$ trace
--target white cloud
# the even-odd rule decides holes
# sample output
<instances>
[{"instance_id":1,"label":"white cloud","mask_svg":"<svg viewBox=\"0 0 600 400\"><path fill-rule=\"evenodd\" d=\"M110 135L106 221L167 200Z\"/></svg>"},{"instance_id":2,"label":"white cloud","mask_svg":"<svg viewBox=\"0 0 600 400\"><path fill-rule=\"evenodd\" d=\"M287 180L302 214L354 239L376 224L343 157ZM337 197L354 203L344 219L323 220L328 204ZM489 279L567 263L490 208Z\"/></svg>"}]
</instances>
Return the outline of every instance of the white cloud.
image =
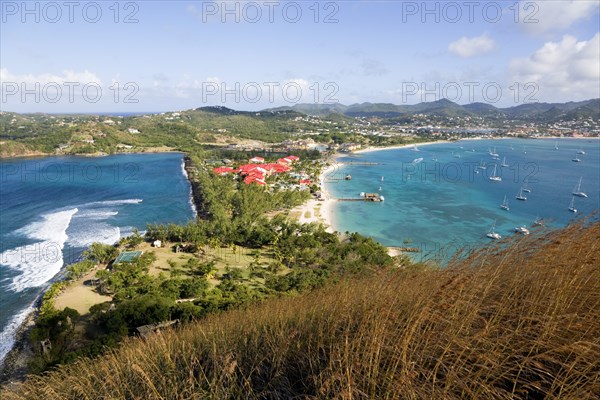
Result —
<instances>
[{"instance_id":1,"label":"white cloud","mask_svg":"<svg viewBox=\"0 0 600 400\"><path fill-rule=\"evenodd\" d=\"M41 74L14 74L9 72L7 68L2 68L0 71L0 81L7 83L8 82L13 82L19 84L34 85L38 83L43 86L44 84L54 83L62 85L68 82L83 85L93 83L101 85L102 83L99 77L94 73L87 70L80 72L69 70L65 70L60 74L45 73Z\"/></svg>"},{"instance_id":2,"label":"white cloud","mask_svg":"<svg viewBox=\"0 0 600 400\"><path fill-rule=\"evenodd\" d=\"M381 76L387 74L389 71L381 61L372 59L367 59L362 62L361 66L363 75L370 76Z\"/></svg>"},{"instance_id":3,"label":"white cloud","mask_svg":"<svg viewBox=\"0 0 600 400\"><path fill-rule=\"evenodd\" d=\"M548 42L529 57L514 59L509 63L509 71L513 80L522 84L533 82L538 85L540 93L540 99L569 100L585 99L600 97L600 33L598 33L588 41L579 41L571 35L565 35L560 42Z\"/></svg>"},{"instance_id":4,"label":"white cloud","mask_svg":"<svg viewBox=\"0 0 600 400\"><path fill-rule=\"evenodd\" d=\"M495 44L493 40L485 34L480 36L471 38L463 37L449 44L448 51L464 58L467 58L487 53L493 49Z\"/></svg>"},{"instance_id":5,"label":"white cloud","mask_svg":"<svg viewBox=\"0 0 600 400\"><path fill-rule=\"evenodd\" d=\"M563 30L569 27L579 20L590 18L598 18L596 14L600 8L600 3L596 0L563 0L539 1L521 0L519 7L519 21L526 30L533 33L540 33Z\"/></svg>"}]
</instances>

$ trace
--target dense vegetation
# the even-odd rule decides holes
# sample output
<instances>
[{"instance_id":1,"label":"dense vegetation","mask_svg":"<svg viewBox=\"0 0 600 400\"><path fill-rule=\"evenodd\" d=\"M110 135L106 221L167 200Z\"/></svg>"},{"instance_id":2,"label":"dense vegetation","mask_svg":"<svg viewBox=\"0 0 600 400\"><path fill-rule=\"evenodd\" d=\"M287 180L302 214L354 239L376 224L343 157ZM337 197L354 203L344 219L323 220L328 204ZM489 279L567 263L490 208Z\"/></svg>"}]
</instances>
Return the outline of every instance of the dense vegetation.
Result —
<instances>
[{"instance_id":1,"label":"dense vegetation","mask_svg":"<svg viewBox=\"0 0 600 400\"><path fill-rule=\"evenodd\" d=\"M600 398L600 223L589 226L574 225L554 233L513 238L497 247L483 249L443 270L392 269L343 280L337 284L300 297L273 299L249 308L212 316L179 329L156 334L145 340L130 340L121 348L99 359L78 361L4 391L2 399L60 399L69 398L158 399L218 398L223 399L346 398L440 398L507 399L511 398L586 399Z\"/></svg>"},{"instance_id":2,"label":"dense vegetation","mask_svg":"<svg viewBox=\"0 0 600 400\"><path fill-rule=\"evenodd\" d=\"M191 180L196 187L196 202L201 218L186 225L148 225L145 238L135 231L132 236L122 239L117 247L96 243L84 252L84 260L67 267L67 277L74 280L82 277L96 267L94 287L97 292L112 297L111 301L92 306L88 315L82 315L68 307L62 310L55 310L53 300L66 283L57 283L47 293L42 303L42 310L29 337L36 349L40 342L49 339L53 347L34 357L28 372L42 372L56 365L71 362L80 356L96 356L117 345L126 337L134 334L139 326L173 320L184 322L204 318L208 315L284 294L291 295L312 290L344 277L388 267L392 262L384 247L370 239L354 234L341 238L336 234L326 232L324 227L316 224L302 225L290 220L281 211L300 204L309 197L309 191L289 190L267 190L263 187L243 184L233 176L218 177L195 155L197 166L191 169ZM183 264L170 260L170 270L153 274L149 271L156 260L154 252L148 251L132 262L110 264L121 250L136 249L142 242L159 240L172 248L179 247L189 255ZM217 277L214 259L207 256L205 249L233 249L233 254L238 246L251 254L253 261L245 268L229 268ZM302 165L307 168L319 164L309 160Z\"/></svg>"}]
</instances>

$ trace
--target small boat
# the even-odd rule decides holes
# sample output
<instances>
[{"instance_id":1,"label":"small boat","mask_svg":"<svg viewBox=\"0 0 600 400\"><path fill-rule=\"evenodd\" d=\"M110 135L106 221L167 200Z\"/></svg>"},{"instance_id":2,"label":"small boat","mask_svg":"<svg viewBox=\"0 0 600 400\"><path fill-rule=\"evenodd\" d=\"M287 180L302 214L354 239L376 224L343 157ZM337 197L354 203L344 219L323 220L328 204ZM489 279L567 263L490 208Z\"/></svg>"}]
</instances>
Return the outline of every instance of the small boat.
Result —
<instances>
[{"instance_id":1,"label":"small boat","mask_svg":"<svg viewBox=\"0 0 600 400\"><path fill-rule=\"evenodd\" d=\"M438 160L435 154L434 154L431 159L432 161L437 162Z\"/></svg>"},{"instance_id":2,"label":"small boat","mask_svg":"<svg viewBox=\"0 0 600 400\"><path fill-rule=\"evenodd\" d=\"M525 235L529 235L530 233L530 232L526 227L524 224L523 226L515 228L515 232L518 233Z\"/></svg>"},{"instance_id":3,"label":"small boat","mask_svg":"<svg viewBox=\"0 0 600 400\"><path fill-rule=\"evenodd\" d=\"M517 194L516 198L517 200L526 201L527 199L527 198L523 193L523 188L521 187L520 192Z\"/></svg>"},{"instance_id":4,"label":"small boat","mask_svg":"<svg viewBox=\"0 0 600 400\"><path fill-rule=\"evenodd\" d=\"M524 186L522 188L523 192L530 193L531 191L531 190L528 186L528 179L525 179L524 184Z\"/></svg>"},{"instance_id":5,"label":"small boat","mask_svg":"<svg viewBox=\"0 0 600 400\"><path fill-rule=\"evenodd\" d=\"M380 193L382 191L382 187L380 185L379 189Z\"/></svg>"},{"instance_id":6,"label":"small boat","mask_svg":"<svg viewBox=\"0 0 600 400\"><path fill-rule=\"evenodd\" d=\"M503 202L500 206L500 208L504 210L509 211L509 206L508 201L506 196L504 196L504 198Z\"/></svg>"},{"instance_id":7,"label":"small boat","mask_svg":"<svg viewBox=\"0 0 600 400\"><path fill-rule=\"evenodd\" d=\"M492 175L492 176L489 177L489 180L496 182L500 182L502 179L501 177L496 174L497 170L497 166L498 165L494 164L494 171Z\"/></svg>"},{"instance_id":8,"label":"small boat","mask_svg":"<svg viewBox=\"0 0 600 400\"><path fill-rule=\"evenodd\" d=\"M384 180L384 176L382 176L381 179L382 183Z\"/></svg>"},{"instance_id":9,"label":"small boat","mask_svg":"<svg viewBox=\"0 0 600 400\"><path fill-rule=\"evenodd\" d=\"M580 162L582 161L577 155L571 160L574 162Z\"/></svg>"},{"instance_id":10,"label":"small boat","mask_svg":"<svg viewBox=\"0 0 600 400\"><path fill-rule=\"evenodd\" d=\"M506 162L506 157L504 157L502 163L501 162L501 167L509 167L509 166Z\"/></svg>"},{"instance_id":11,"label":"small boat","mask_svg":"<svg viewBox=\"0 0 600 400\"><path fill-rule=\"evenodd\" d=\"M526 148L527 147L523 146L523 154L527 154Z\"/></svg>"},{"instance_id":12,"label":"small boat","mask_svg":"<svg viewBox=\"0 0 600 400\"><path fill-rule=\"evenodd\" d=\"M417 158L412 161L412 164L417 164L423 161L423 158L421 157L419 158Z\"/></svg>"},{"instance_id":13,"label":"small boat","mask_svg":"<svg viewBox=\"0 0 600 400\"><path fill-rule=\"evenodd\" d=\"M385 200L384 196L379 196L380 201L382 202L386 201Z\"/></svg>"},{"instance_id":14,"label":"small boat","mask_svg":"<svg viewBox=\"0 0 600 400\"><path fill-rule=\"evenodd\" d=\"M577 152L577 154L584 155L586 154L584 150L583 149L579 149Z\"/></svg>"},{"instance_id":15,"label":"small boat","mask_svg":"<svg viewBox=\"0 0 600 400\"><path fill-rule=\"evenodd\" d=\"M489 155L493 157L498 157L500 156L496 153L496 149L494 146L494 149L489 151Z\"/></svg>"},{"instance_id":16,"label":"small boat","mask_svg":"<svg viewBox=\"0 0 600 400\"><path fill-rule=\"evenodd\" d=\"M575 207L574 203L575 197L572 197L571 202L570 202L568 210L574 213L577 213L577 209Z\"/></svg>"},{"instance_id":17,"label":"small boat","mask_svg":"<svg viewBox=\"0 0 600 400\"><path fill-rule=\"evenodd\" d=\"M580 179L578 183L575 187L572 192L572 195L579 197L587 198L588 196L586 193L581 190L582 177L580 177Z\"/></svg>"},{"instance_id":18,"label":"small boat","mask_svg":"<svg viewBox=\"0 0 600 400\"><path fill-rule=\"evenodd\" d=\"M490 229L486 235L486 237L496 240L497 240L501 239L501 235L495 232L495 225L496 221L495 220Z\"/></svg>"}]
</instances>

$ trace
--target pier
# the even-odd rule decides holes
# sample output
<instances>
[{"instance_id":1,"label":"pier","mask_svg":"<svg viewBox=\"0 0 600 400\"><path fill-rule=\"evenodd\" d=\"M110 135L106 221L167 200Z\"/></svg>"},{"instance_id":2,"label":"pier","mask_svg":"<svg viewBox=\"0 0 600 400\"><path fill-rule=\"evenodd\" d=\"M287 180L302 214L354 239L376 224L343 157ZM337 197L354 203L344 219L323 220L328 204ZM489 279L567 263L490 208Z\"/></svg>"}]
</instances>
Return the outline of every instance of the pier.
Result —
<instances>
[{"instance_id":1,"label":"pier","mask_svg":"<svg viewBox=\"0 0 600 400\"><path fill-rule=\"evenodd\" d=\"M366 166L385 165L384 163L366 162L359 162L352 161L348 162L338 162L338 164L345 165L349 165Z\"/></svg>"},{"instance_id":2,"label":"pier","mask_svg":"<svg viewBox=\"0 0 600 400\"><path fill-rule=\"evenodd\" d=\"M383 196L381 196L377 193L367 193L360 197L354 198L340 198L335 200L340 201L357 201L376 202L382 202L385 200Z\"/></svg>"}]
</instances>

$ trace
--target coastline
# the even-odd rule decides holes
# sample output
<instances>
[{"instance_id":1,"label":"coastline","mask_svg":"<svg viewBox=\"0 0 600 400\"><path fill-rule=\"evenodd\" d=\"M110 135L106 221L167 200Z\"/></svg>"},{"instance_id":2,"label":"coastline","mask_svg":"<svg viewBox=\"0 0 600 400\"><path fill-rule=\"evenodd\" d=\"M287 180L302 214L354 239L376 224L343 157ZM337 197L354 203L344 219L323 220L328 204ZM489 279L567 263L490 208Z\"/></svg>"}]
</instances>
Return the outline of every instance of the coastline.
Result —
<instances>
[{"instance_id":1,"label":"coastline","mask_svg":"<svg viewBox=\"0 0 600 400\"><path fill-rule=\"evenodd\" d=\"M408 144L398 145L383 147L369 147L362 149L354 151L347 154L359 154L371 152L375 152L389 150L401 149L408 148L416 146L425 146L433 144L451 143L451 141L445 140L440 140L438 141L433 141L418 143L412 143ZM344 154L342 154L337 157L344 156Z\"/></svg>"},{"instance_id":2,"label":"coastline","mask_svg":"<svg viewBox=\"0 0 600 400\"><path fill-rule=\"evenodd\" d=\"M13 342L11 348L0 362L0 385L5 385L17 381L23 381L28 373L27 369L27 365L33 354L34 350L28 338L28 334L35 324L38 317L43 296L46 293L53 283L66 280L64 273L68 265L64 264L59 272L42 287L39 293L32 303L24 310L25 316L20 324L14 329ZM182 153L182 172L187 181L190 183L190 202L196 219L198 217L197 208L199 202L196 197L198 190L197 185L193 185L190 175L191 162L187 154L182 151L169 150L163 151L129 152L110 154L111 155L141 154ZM83 155L73 154L64 155L50 154L37 154L35 155L24 155L8 158L0 158L0 161L8 161L12 159L16 159L20 160L28 158L57 157L89 157L91 158L109 156L109 154L104 155L92 154Z\"/></svg>"},{"instance_id":3,"label":"coastline","mask_svg":"<svg viewBox=\"0 0 600 400\"><path fill-rule=\"evenodd\" d=\"M117 155L140 154L148 154L171 153L181 153L186 154L184 151L172 149L167 147L162 148L151 148L143 149L140 151L132 151L111 153L100 153L102 152L88 153L62 154L53 153L33 152L26 154L13 154L6 156L0 156L0 161L5 161L25 159L30 158L32 159L48 157L87 157L91 158L102 157Z\"/></svg>"}]
</instances>

